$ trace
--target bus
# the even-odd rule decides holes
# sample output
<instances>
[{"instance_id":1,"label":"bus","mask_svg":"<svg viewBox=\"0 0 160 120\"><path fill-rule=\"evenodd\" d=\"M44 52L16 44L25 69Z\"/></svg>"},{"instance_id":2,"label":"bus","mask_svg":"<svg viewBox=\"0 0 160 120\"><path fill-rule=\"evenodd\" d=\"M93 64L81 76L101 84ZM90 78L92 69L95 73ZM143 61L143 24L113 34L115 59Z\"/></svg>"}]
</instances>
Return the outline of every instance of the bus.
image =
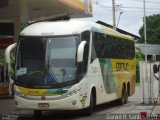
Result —
<instances>
[{"instance_id":1,"label":"bus","mask_svg":"<svg viewBox=\"0 0 160 120\"><path fill-rule=\"evenodd\" d=\"M119 104L125 104L128 100L128 96L132 95L135 91L135 75L136 71L134 39L131 37L120 33L112 29L93 22L74 20L67 20L69 21L43 22L35 23L25 28L20 34L16 49L15 79L14 82L14 96L16 108L21 110L23 109L34 110L34 115L37 116L41 115L41 112L47 110L84 110L85 114L91 115L95 106L101 104L115 100L118 100Z\"/></svg>"}]
</instances>

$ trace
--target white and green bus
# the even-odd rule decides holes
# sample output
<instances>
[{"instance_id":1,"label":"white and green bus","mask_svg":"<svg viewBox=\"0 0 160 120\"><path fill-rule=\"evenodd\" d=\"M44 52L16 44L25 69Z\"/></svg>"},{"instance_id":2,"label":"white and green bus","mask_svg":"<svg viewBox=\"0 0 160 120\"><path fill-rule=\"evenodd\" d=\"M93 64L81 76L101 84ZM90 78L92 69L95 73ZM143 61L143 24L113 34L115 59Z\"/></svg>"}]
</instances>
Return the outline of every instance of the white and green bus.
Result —
<instances>
[{"instance_id":1,"label":"white and green bus","mask_svg":"<svg viewBox=\"0 0 160 120\"><path fill-rule=\"evenodd\" d=\"M83 109L87 114L91 114L94 106L115 100L119 100L120 104L124 104L128 101L128 96L132 95L135 91L135 73L136 73L134 40L130 36L124 35L110 28L95 23L75 20L68 20L70 21L50 22L45 22L35 23L25 28L21 33L17 44L14 87L15 87L15 103L17 109L25 109L34 110L34 115L39 115L44 110L76 110Z\"/></svg>"}]
</instances>

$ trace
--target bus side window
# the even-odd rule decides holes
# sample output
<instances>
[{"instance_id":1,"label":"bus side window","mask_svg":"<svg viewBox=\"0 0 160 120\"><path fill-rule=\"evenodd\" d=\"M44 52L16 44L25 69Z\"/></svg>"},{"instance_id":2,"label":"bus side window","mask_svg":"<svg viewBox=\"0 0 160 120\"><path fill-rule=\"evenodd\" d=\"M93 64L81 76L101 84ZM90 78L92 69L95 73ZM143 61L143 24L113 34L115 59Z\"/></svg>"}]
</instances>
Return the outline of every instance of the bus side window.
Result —
<instances>
[{"instance_id":1,"label":"bus side window","mask_svg":"<svg viewBox=\"0 0 160 120\"><path fill-rule=\"evenodd\" d=\"M90 31L86 31L82 33L81 36L81 40L83 41L87 41L87 44L85 45L84 52L83 60L82 65L81 72L83 75L82 76L86 74L88 65L89 49L90 39Z\"/></svg>"},{"instance_id":2,"label":"bus side window","mask_svg":"<svg viewBox=\"0 0 160 120\"><path fill-rule=\"evenodd\" d=\"M94 41L95 37L95 33L93 31L93 33L92 36L93 34L92 39L93 37L92 41L92 45L91 58L91 64L97 57L95 47L95 39Z\"/></svg>"}]
</instances>

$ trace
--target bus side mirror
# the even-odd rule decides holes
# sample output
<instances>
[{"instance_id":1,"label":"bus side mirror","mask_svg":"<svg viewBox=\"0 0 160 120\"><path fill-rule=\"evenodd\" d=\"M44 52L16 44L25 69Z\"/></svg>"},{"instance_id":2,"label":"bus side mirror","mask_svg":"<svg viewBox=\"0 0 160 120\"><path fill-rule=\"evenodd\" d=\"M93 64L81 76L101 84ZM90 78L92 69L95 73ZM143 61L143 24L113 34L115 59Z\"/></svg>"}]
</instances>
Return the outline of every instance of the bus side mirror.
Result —
<instances>
[{"instance_id":1,"label":"bus side mirror","mask_svg":"<svg viewBox=\"0 0 160 120\"><path fill-rule=\"evenodd\" d=\"M153 66L153 71L154 73L158 73L159 71L159 66L155 64Z\"/></svg>"},{"instance_id":2,"label":"bus side mirror","mask_svg":"<svg viewBox=\"0 0 160 120\"><path fill-rule=\"evenodd\" d=\"M77 54L77 62L83 62L83 59L84 49L87 42L86 41L82 41L79 45L78 47Z\"/></svg>"}]
</instances>

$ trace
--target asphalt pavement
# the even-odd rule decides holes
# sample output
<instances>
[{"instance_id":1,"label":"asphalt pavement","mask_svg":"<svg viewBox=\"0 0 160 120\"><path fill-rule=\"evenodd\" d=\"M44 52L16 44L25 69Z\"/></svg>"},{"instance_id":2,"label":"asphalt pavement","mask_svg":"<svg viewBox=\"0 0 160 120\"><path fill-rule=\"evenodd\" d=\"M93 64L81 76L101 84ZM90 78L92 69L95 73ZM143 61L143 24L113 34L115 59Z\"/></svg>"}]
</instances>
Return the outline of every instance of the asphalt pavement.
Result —
<instances>
[{"instance_id":1,"label":"asphalt pavement","mask_svg":"<svg viewBox=\"0 0 160 120\"><path fill-rule=\"evenodd\" d=\"M142 99L142 89L140 86L136 86L136 90L135 94L130 97L128 103L124 105L118 105L116 101L112 102L97 106L94 112L91 116L87 116L83 115L83 111L57 111L47 112L49 111L43 112L43 116L38 119L43 120L67 120L65 119L70 120L116 120L114 119L121 120L129 120L127 119L134 120L140 120L141 118L141 116L145 115L149 116L152 112L152 117L155 117L156 114L156 120L160 120L160 115L158 117L157 114L160 114L160 104L158 102L154 107L154 104L144 105ZM29 110L25 110L19 111L15 109L14 102L13 98L4 97L6 98L4 98L0 97L0 116L1 120L32 120L34 119L33 115L33 111ZM148 119L146 120L150 120L152 119Z\"/></svg>"}]
</instances>

